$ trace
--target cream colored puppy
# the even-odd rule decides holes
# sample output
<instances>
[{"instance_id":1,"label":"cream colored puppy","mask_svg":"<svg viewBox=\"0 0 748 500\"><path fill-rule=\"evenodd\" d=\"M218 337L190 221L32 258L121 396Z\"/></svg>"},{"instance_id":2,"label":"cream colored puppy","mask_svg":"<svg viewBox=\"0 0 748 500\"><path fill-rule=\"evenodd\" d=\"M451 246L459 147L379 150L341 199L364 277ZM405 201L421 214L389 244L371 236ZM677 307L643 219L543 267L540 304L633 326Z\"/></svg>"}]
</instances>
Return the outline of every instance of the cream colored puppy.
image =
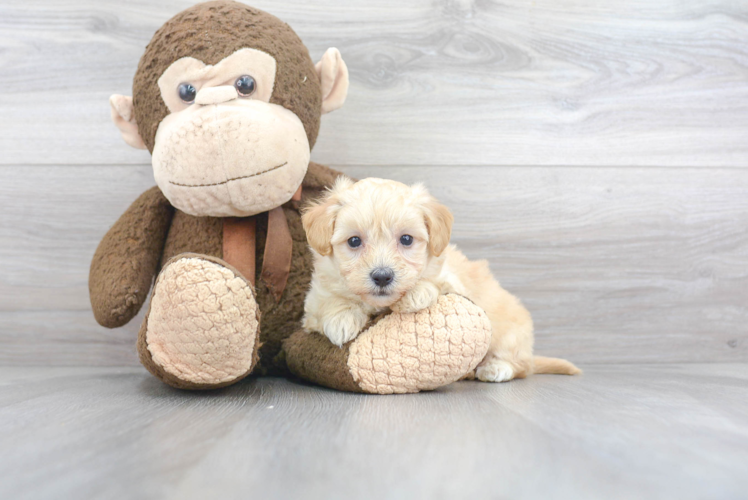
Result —
<instances>
[{"instance_id":1,"label":"cream colored puppy","mask_svg":"<svg viewBox=\"0 0 748 500\"><path fill-rule=\"evenodd\" d=\"M578 369L567 361L554 358L533 357L533 326L531 316L518 299L503 289L491 274L487 261L470 261L453 245L449 245L453 217L449 209L432 197L422 185L408 186L394 181L372 178L356 182L341 177L327 194L304 212L302 219L314 257L314 269L310 290L305 301L304 329L323 333L338 347L354 339L373 316L389 310L405 313L418 311L434 304L440 294L455 293L465 296L485 310L492 324L492 341L487 355L473 374L482 381L500 382L524 377L532 373L579 373Z\"/></svg>"}]
</instances>

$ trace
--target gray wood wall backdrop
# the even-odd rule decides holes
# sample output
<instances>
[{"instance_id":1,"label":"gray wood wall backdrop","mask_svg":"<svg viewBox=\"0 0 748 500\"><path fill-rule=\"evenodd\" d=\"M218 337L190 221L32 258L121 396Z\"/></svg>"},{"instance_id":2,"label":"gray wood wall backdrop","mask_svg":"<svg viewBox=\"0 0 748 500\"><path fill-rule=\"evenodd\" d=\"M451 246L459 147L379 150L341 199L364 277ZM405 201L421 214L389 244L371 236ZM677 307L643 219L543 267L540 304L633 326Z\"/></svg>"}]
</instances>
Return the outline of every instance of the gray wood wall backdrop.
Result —
<instances>
[{"instance_id":1,"label":"gray wood wall backdrop","mask_svg":"<svg viewBox=\"0 0 748 500\"><path fill-rule=\"evenodd\" d=\"M536 320L537 351L585 363L748 361L748 4L743 0L476 0L285 0L254 0L254 4L287 21L302 37L316 61L328 46L338 46L349 65L352 83L346 107L325 117L313 158L359 177L375 175L407 181L423 181L456 212L454 239L473 258L488 258L496 275L529 306ZM129 92L138 60L151 35L167 18L193 3L188 0L3 0L0 11L0 364L80 365L137 364L133 346L139 320L112 332L97 326L88 307L87 278L88 264L99 239L134 198L153 183L148 154L127 148L109 121L108 95Z\"/></svg>"}]
</instances>

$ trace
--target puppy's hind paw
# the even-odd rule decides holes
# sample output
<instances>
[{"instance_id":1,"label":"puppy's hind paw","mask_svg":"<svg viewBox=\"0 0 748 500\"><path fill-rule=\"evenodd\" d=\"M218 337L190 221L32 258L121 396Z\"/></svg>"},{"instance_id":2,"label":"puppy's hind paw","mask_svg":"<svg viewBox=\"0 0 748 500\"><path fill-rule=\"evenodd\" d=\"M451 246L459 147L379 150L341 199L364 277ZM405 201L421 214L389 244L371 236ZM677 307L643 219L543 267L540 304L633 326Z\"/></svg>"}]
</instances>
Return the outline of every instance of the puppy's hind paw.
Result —
<instances>
[{"instance_id":1,"label":"puppy's hind paw","mask_svg":"<svg viewBox=\"0 0 748 500\"><path fill-rule=\"evenodd\" d=\"M323 330L325 334L331 342L339 347L348 342L356 338L366 325L368 321L368 316L362 311L353 311L349 310L336 315L324 322Z\"/></svg>"},{"instance_id":2,"label":"puppy's hind paw","mask_svg":"<svg viewBox=\"0 0 748 500\"><path fill-rule=\"evenodd\" d=\"M511 380L515 377L515 371L512 365L505 361L493 359L478 367L475 372L475 376L480 380L486 382L505 382Z\"/></svg>"}]
</instances>

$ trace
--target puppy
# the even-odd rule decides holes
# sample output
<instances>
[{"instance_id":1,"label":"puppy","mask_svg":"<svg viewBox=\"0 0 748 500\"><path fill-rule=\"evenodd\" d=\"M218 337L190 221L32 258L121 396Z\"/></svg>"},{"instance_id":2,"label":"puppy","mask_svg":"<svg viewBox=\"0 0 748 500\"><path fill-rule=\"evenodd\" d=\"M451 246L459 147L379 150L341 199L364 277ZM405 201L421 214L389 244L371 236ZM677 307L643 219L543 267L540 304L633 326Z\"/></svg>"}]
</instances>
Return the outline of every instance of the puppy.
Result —
<instances>
[{"instance_id":1,"label":"puppy","mask_svg":"<svg viewBox=\"0 0 748 500\"><path fill-rule=\"evenodd\" d=\"M450 241L453 217L448 208L436 201L422 185L409 186L393 181L371 178L357 182L341 177L323 198L305 210L301 219L315 259L310 291L305 300L304 329L323 333L338 347L354 339L373 316L389 310L402 313L415 312L433 305L441 294L454 293L465 296L486 311L492 326L492 338L489 351L472 376L484 381L501 382L524 377L532 373L554 373L573 374L581 372L570 362L554 358L532 357L533 327L531 316L518 299L503 289L491 274L487 261L469 261Z\"/></svg>"}]
</instances>

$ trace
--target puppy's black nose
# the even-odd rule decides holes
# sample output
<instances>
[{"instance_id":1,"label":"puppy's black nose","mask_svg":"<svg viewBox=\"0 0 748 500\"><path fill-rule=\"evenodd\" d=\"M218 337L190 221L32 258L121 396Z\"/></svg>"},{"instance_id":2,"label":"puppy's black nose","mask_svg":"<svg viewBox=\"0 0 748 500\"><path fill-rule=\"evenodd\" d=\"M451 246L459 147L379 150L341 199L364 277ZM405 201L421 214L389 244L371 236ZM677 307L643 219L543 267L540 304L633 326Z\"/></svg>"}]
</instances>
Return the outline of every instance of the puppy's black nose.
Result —
<instances>
[{"instance_id":1,"label":"puppy's black nose","mask_svg":"<svg viewBox=\"0 0 748 500\"><path fill-rule=\"evenodd\" d=\"M370 275L371 278L378 287L384 288L392 282L394 278L394 273L392 269L388 268L376 268Z\"/></svg>"}]
</instances>

